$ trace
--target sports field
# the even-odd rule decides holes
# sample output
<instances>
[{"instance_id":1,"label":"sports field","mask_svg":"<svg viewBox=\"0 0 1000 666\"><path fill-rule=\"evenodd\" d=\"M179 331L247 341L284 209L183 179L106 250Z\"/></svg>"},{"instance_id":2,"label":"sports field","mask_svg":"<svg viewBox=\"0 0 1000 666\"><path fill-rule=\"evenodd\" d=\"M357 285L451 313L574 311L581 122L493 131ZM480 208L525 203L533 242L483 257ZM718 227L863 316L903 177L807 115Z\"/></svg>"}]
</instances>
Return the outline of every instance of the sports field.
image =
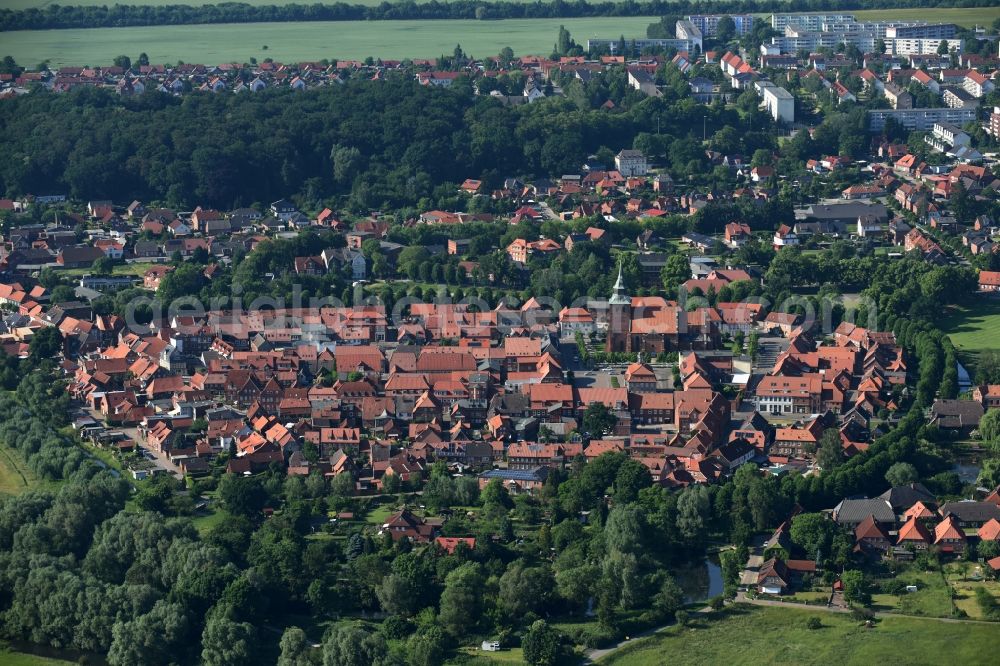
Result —
<instances>
[{"instance_id":1,"label":"sports field","mask_svg":"<svg viewBox=\"0 0 1000 666\"><path fill-rule=\"evenodd\" d=\"M946 622L937 620L896 617L883 618L872 628L865 628L849 615L775 607L740 606L727 612L728 616L720 619L714 614L707 616L692 614L693 620L690 627L682 629L675 627L614 653L599 663L603 666L652 666L662 664L839 664L843 666L878 664L932 665L950 663L966 666L994 664L1000 645L1000 625ZM823 627L813 630L807 629L809 617L819 617Z\"/></svg>"},{"instance_id":2,"label":"sports field","mask_svg":"<svg viewBox=\"0 0 1000 666\"><path fill-rule=\"evenodd\" d=\"M974 366L976 358L980 352L990 350L1000 350L1000 300L992 298L974 298L974 305L953 308L951 312L941 323L941 329L949 335L964 364ZM969 366L970 374L973 369Z\"/></svg>"},{"instance_id":3,"label":"sports field","mask_svg":"<svg viewBox=\"0 0 1000 666\"><path fill-rule=\"evenodd\" d=\"M269 58L282 62L328 59L363 59L369 56L387 59L430 58L452 53L458 43L466 52L479 58L494 55L507 45L520 55L550 53L557 38L559 25L565 25L575 39L583 42L596 35L613 38L623 34L627 37L642 37L651 19L647 17L619 18L547 19L490 21L460 20L342 22L305 22L196 25L0 32L0 56L11 55L20 63L30 67L48 58L52 66L110 64L117 55L127 54L134 59L143 51L153 63L174 63L178 61L207 64Z\"/></svg>"}]
</instances>

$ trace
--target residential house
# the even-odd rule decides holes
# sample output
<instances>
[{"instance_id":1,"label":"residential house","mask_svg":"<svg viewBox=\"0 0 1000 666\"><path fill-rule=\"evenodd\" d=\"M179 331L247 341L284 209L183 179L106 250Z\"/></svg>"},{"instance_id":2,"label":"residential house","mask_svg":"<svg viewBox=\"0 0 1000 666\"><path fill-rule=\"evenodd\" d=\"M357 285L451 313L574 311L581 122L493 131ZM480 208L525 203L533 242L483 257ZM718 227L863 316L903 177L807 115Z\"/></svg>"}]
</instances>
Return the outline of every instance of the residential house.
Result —
<instances>
[{"instance_id":1,"label":"residential house","mask_svg":"<svg viewBox=\"0 0 1000 666\"><path fill-rule=\"evenodd\" d=\"M888 501L877 498L875 499L844 499L834 507L832 514L833 519L837 524L847 528L854 529L869 517L873 518L879 525L894 526L897 520L896 515Z\"/></svg>"},{"instance_id":2,"label":"residential house","mask_svg":"<svg viewBox=\"0 0 1000 666\"><path fill-rule=\"evenodd\" d=\"M935 527L934 536L934 544L942 553L949 554L960 554L964 552L967 543L965 534L954 515L948 515Z\"/></svg>"}]
</instances>

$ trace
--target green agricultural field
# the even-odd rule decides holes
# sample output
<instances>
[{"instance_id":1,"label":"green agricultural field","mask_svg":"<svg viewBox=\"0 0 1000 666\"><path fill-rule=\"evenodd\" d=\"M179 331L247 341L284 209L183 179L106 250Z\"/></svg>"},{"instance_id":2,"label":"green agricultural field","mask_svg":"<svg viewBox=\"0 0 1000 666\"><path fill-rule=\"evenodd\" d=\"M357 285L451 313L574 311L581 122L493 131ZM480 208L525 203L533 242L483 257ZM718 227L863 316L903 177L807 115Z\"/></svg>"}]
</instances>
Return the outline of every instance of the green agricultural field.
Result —
<instances>
[{"instance_id":1,"label":"green agricultural field","mask_svg":"<svg viewBox=\"0 0 1000 666\"><path fill-rule=\"evenodd\" d=\"M974 375L973 365L979 353L990 350L1000 350L1000 300L985 298L974 300L973 306L957 306L941 323L942 330L947 333L970 373Z\"/></svg>"},{"instance_id":2,"label":"green agricultural field","mask_svg":"<svg viewBox=\"0 0 1000 666\"><path fill-rule=\"evenodd\" d=\"M930 9L917 7L904 9L870 10L852 11L858 21L895 20L922 20L931 22L950 23L966 27L981 26L989 26L995 18L1000 17L1000 7L992 7L968 8L934 8Z\"/></svg>"},{"instance_id":3,"label":"green agricultural field","mask_svg":"<svg viewBox=\"0 0 1000 666\"><path fill-rule=\"evenodd\" d=\"M547 54L553 45L560 25L565 25L577 41L584 44L588 37L642 37L655 16L553 19L517 19L494 21L458 20L416 20L353 22L306 22L161 26L8 32L0 40L0 55L12 55L19 63L31 67L47 59L53 66L110 64L115 56L124 54L135 58L141 52L147 53L153 63L173 63L179 60L211 64L270 57L280 62L328 59L362 59L369 56L389 59L430 58L452 52L457 42L475 57L493 55L508 45L518 54ZM934 20L951 21L964 25L987 24L1000 17L1000 7L933 10ZM857 12L859 18L927 19L927 11L918 8ZM10 3L38 3L33 0L6 0ZM146 0L153 4L168 0Z\"/></svg>"},{"instance_id":4,"label":"green agricultural field","mask_svg":"<svg viewBox=\"0 0 1000 666\"><path fill-rule=\"evenodd\" d=\"M599 663L605 666L653 666L661 664L817 664L864 665L886 663L916 665L923 664L960 663L968 666L995 663L996 650L1000 650L1000 629L986 624L949 623L930 619L891 617L880 620L874 628L866 629L849 615L775 607L753 607L742 605L730 609L724 616L714 614L707 616L694 615L690 627L682 629L674 627L611 655ZM806 622L811 617L820 617L823 627L816 630L807 629Z\"/></svg>"},{"instance_id":5,"label":"green agricultural field","mask_svg":"<svg viewBox=\"0 0 1000 666\"><path fill-rule=\"evenodd\" d=\"M482 21L470 20L428 20L353 22L309 22L190 25L7 32L0 37L0 55L10 55L29 68L47 59L52 66L110 64L117 55L127 54L134 59L144 51L153 63L174 63L178 61L207 64L269 58L282 62L328 59L363 59L369 56L388 59L431 58L452 53L457 43L473 56L484 57L496 54L507 45L518 54L548 54L555 43L560 25L564 25L579 43L593 36L611 36L642 37L652 19L648 17Z\"/></svg>"},{"instance_id":6,"label":"green agricultural field","mask_svg":"<svg viewBox=\"0 0 1000 666\"><path fill-rule=\"evenodd\" d=\"M982 8L949 8L933 9L933 18L929 18L927 9L917 7L904 9L872 10L853 11L858 20L910 19L931 20L938 22L953 22L960 25L969 26L977 24L988 25L996 15L989 19ZM220 4L229 0L121 0L118 4L142 6L157 6L183 4L195 6ZM19 10L45 7L48 3L43 0L0 0L0 8ZM116 4L99 0L66 0L58 4L66 6L94 6ZM258 6L292 4L279 0L235 0L241 3ZM385 0L343 0L349 4L366 5L379 5ZM312 0L297 0L298 4L313 4ZM332 4L328 1L317 0L322 4ZM991 12L997 8L986 8L985 12ZM767 18L770 14L760 14L760 18ZM413 0L418 3L426 2L430 0ZM511 0L517 2L527 2L531 0Z\"/></svg>"}]
</instances>

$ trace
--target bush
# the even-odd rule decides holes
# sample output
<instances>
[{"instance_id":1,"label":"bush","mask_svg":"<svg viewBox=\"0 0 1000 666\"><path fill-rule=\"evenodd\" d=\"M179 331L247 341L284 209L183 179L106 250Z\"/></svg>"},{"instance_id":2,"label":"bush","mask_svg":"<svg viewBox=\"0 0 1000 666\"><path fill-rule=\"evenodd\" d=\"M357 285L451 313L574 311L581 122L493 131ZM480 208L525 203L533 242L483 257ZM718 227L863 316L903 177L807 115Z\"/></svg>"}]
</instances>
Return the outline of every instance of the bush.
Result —
<instances>
[{"instance_id":1,"label":"bush","mask_svg":"<svg viewBox=\"0 0 1000 666\"><path fill-rule=\"evenodd\" d=\"M855 620L863 622L873 620L875 616L874 612L869 609L865 608L856 608L852 610L851 615Z\"/></svg>"},{"instance_id":2,"label":"bush","mask_svg":"<svg viewBox=\"0 0 1000 666\"><path fill-rule=\"evenodd\" d=\"M619 637L616 631L612 629L598 626L584 631L580 633L581 642L589 648L599 648L606 647L615 643Z\"/></svg>"},{"instance_id":3,"label":"bush","mask_svg":"<svg viewBox=\"0 0 1000 666\"><path fill-rule=\"evenodd\" d=\"M724 600L722 596L716 596L710 600L710 605L712 609L717 611L723 609L725 604Z\"/></svg>"},{"instance_id":4,"label":"bush","mask_svg":"<svg viewBox=\"0 0 1000 666\"><path fill-rule=\"evenodd\" d=\"M809 630L818 630L823 626L820 618L815 616L809 618L806 625Z\"/></svg>"},{"instance_id":5,"label":"bush","mask_svg":"<svg viewBox=\"0 0 1000 666\"><path fill-rule=\"evenodd\" d=\"M383 622L380 628L382 633L389 639L401 639L407 637L413 630L413 624L403 617L399 615L389 615Z\"/></svg>"}]
</instances>

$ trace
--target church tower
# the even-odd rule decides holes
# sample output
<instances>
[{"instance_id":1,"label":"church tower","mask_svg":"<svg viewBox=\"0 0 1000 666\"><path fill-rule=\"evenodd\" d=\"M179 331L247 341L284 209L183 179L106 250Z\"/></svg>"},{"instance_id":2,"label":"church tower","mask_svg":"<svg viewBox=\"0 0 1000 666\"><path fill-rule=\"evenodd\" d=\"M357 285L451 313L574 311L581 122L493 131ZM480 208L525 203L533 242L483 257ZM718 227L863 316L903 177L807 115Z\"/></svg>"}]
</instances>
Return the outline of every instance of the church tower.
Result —
<instances>
[{"instance_id":1,"label":"church tower","mask_svg":"<svg viewBox=\"0 0 1000 666\"><path fill-rule=\"evenodd\" d=\"M619 263L619 273L608 303L608 329L606 341L606 352L631 352L631 339L630 332L632 317L631 299L626 290L623 280L621 263Z\"/></svg>"}]
</instances>

